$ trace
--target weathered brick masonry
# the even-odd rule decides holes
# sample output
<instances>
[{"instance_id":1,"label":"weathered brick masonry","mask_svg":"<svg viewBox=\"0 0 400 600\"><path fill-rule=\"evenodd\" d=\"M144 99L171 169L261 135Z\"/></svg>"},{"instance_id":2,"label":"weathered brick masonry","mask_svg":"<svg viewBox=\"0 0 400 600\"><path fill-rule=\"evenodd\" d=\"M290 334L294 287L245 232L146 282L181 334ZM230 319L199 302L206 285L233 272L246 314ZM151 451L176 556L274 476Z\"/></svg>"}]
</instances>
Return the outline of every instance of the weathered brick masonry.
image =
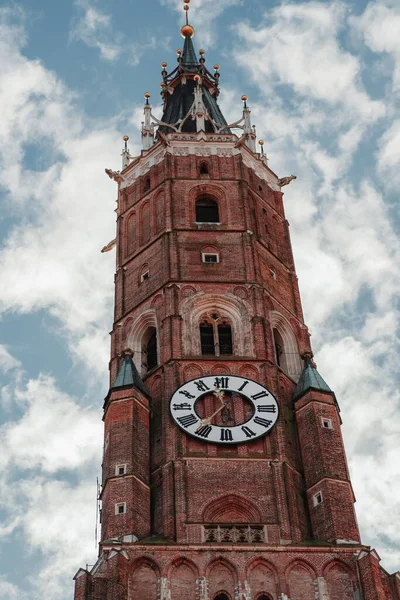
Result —
<instances>
[{"instance_id":1,"label":"weathered brick masonry","mask_svg":"<svg viewBox=\"0 0 400 600\"><path fill-rule=\"evenodd\" d=\"M196 59L190 35L186 30L185 49L178 57L178 70L169 75L163 70L165 110L156 139L147 97L143 130L144 150L134 159L125 148L123 172L109 172L118 183L115 295L115 322L111 336L110 387L104 406L104 444L101 523L102 530L98 561L91 571L78 570L74 600L400 600L400 575L388 575L380 566L376 552L361 544L354 508L354 500L340 428L341 420L335 395L317 372L303 315L281 190L292 178L279 179L268 166L264 155L256 153L249 109L244 99L243 137L232 133L217 106L219 72L213 75L205 69L203 55ZM177 389L186 382L208 376L237 376L263 384L279 403L279 417L271 432L254 440L225 446L190 436L172 420L168 401ZM185 105L188 89L197 100L196 109L179 127L172 117ZM208 327L212 349L206 351L199 325ZM229 328L232 340L223 343L219 327ZM206 408L212 412L214 399L206 397ZM234 417L245 418L239 404Z\"/></svg>"}]
</instances>

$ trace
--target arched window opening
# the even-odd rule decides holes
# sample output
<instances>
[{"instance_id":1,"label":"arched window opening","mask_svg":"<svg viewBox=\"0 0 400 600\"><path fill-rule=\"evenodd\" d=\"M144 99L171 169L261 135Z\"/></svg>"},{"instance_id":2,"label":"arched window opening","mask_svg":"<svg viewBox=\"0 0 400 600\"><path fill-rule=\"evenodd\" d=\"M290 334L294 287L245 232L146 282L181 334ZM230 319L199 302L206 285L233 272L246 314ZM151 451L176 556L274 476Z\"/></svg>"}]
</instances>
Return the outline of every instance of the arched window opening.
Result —
<instances>
[{"instance_id":1,"label":"arched window opening","mask_svg":"<svg viewBox=\"0 0 400 600\"><path fill-rule=\"evenodd\" d=\"M217 202L208 198L199 199L196 203L196 223L219 223L219 213L218 206Z\"/></svg>"},{"instance_id":2,"label":"arched window opening","mask_svg":"<svg viewBox=\"0 0 400 600\"><path fill-rule=\"evenodd\" d=\"M223 592L224 593L219 593L215 596L214 600L230 600L230 598L227 594Z\"/></svg>"},{"instance_id":3,"label":"arched window opening","mask_svg":"<svg viewBox=\"0 0 400 600\"><path fill-rule=\"evenodd\" d=\"M144 192L146 192L150 190L150 184L151 186L150 177L148 177L145 179L144 186Z\"/></svg>"},{"instance_id":4,"label":"arched window opening","mask_svg":"<svg viewBox=\"0 0 400 600\"><path fill-rule=\"evenodd\" d=\"M261 594L257 596L256 600L271 600L271 596L269 594L261 593Z\"/></svg>"},{"instance_id":5,"label":"arched window opening","mask_svg":"<svg viewBox=\"0 0 400 600\"><path fill-rule=\"evenodd\" d=\"M206 162L202 162L200 165L200 175L208 175L209 173L209 168L207 163Z\"/></svg>"},{"instance_id":6,"label":"arched window opening","mask_svg":"<svg viewBox=\"0 0 400 600\"><path fill-rule=\"evenodd\" d=\"M142 344L142 364L145 374L155 368L158 364L157 345L157 332L155 327L149 327L145 333L143 337Z\"/></svg>"},{"instance_id":7,"label":"arched window opening","mask_svg":"<svg viewBox=\"0 0 400 600\"><path fill-rule=\"evenodd\" d=\"M204 317L200 323L200 333L201 349L202 355L222 356L233 355L233 350L232 329L231 324L228 320L221 318L217 313L213 313L212 315Z\"/></svg>"}]
</instances>

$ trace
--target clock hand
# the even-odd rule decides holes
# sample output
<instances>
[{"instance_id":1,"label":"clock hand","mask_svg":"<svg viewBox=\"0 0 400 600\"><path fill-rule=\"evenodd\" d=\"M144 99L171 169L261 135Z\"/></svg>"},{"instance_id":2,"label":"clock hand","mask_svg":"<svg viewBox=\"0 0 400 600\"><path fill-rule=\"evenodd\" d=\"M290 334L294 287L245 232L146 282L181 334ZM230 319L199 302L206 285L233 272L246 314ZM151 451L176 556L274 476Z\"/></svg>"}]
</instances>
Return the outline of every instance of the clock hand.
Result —
<instances>
[{"instance_id":1,"label":"clock hand","mask_svg":"<svg viewBox=\"0 0 400 600\"><path fill-rule=\"evenodd\" d=\"M201 419L200 423L201 423L200 427L204 425L209 425L214 416L216 416L219 412L225 408L225 403L223 402L221 406L210 416L206 418L202 419Z\"/></svg>"}]
</instances>

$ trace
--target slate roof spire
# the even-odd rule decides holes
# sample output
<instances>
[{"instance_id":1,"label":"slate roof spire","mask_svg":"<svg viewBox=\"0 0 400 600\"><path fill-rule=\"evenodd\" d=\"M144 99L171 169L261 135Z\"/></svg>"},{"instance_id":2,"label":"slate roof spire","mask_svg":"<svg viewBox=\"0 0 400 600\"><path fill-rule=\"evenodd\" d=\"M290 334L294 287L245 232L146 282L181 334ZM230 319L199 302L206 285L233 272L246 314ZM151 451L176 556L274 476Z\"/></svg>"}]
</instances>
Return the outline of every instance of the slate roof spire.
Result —
<instances>
[{"instance_id":1,"label":"slate roof spire","mask_svg":"<svg viewBox=\"0 0 400 600\"><path fill-rule=\"evenodd\" d=\"M116 379L110 388L110 392L122 389L135 388L149 398L149 394L137 370L132 358L133 354L131 350L125 350L123 353L123 360Z\"/></svg>"},{"instance_id":2,"label":"slate roof spire","mask_svg":"<svg viewBox=\"0 0 400 600\"><path fill-rule=\"evenodd\" d=\"M302 356L304 363L304 367L294 393L294 400L297 400L311 390L326 392L333 394L331 389L321 376L312 360L312 354L307 353Z\"/></svg>"}]
</instances>

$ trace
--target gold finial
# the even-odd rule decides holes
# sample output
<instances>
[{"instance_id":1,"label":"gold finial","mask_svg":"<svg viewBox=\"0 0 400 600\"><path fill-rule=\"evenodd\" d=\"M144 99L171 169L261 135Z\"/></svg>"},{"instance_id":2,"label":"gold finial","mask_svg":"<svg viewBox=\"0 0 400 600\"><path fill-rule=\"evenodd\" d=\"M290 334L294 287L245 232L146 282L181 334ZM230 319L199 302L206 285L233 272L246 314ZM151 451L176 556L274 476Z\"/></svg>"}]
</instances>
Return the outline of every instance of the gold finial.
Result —
<instances>
[{"instance_id":1,"label":"gold finial","mask_svg":"<svg viewBox=\"0 0 400 600\"><path fill-rule=\"evenodd\" d=\"M194 35L194 28L190 25L187 23L186 25L181 28L181 34L183 38L187 38L185 37L189 36L192 38Z\"/></svg>"},{"instance_id":2,"label":"gold finial","mask_svg":"<svg viewBox=\"0 0 400 600\"><path fill-rule=\"evenodd\" d=\"M129 140L129 136L125 135L123 138L124 142L128 142Z\"/></svg>"},{"instance_id":3,"label":"gold finial","mask_svg":"<svg viewBox=\"0 0 400 600\"><path fill-rule=\"evenodd\" d=\"M177 53L178 56L181 56L182 54L182 50L181 49L177 49L176 53Z\"/></svg>"},{"instance_id":4,"label":"gold finial","mask_svg":"<svg viewBox=\"0 0 400 600\"><path fill-rule=\"evenodd\" d=\"M151 94L147 92L144 94L144 97L147 101L151 96Z\"/></svg>"},{"instance_id":5,"label":"gold finial","mask_svg":"<svg viewBox=\"0 0 400 600\"><path fill-rule=\"evenodd\" d=\"M213 68L214 68L215 71L218 71L220 68L221 67L217 64L215 64Z\"/></svg>"},{"instance_id":6,"label":"gold finial","mask_svg":"<svg viewBox=\"0 0 400 600\"><path fill-rule=\"evenodd\" d=\"M246 95L243 95L241 98L241 99L243 102L247 102L248 98Z\"/></svg>"},{"instance_id":7,"label":"gold finial","mask_svg":"<svg viewBox=\"0 0 400 600\"><path fill-rule=\"evenodd\" d=\"M199 83L200 81L201 83L201 76L197 74L194 76L194 80Z\"/></svg>"},{"instance_id":8,"label":"gold finial","mask_svg":"<svg viewBox=\"0 0 400 600\"><path fill-rule=\"evenodd\" d=\"M264 147L264 140L259 140L258 144L262 147L263 145Z\"/></svg>"},{"instance_id":9,"label":"gold finial","mask_svg":"<svg viewBox=\"0 0 400 600\"><path fill-rule=\"evenodd\" d=\"M165 69L168 65L166 62L164 62L161 64L162 68L164 68Z\"/></svg>"},{"instance_id":10,"label":"gold finial","mask_svg":"<svg viewBox=\"0 0 400 600\"><path fill-rule=\"evenodd\" d=\"M199 52L200 56L203 56L205 54L205 50L204 49L200 49Z\"/></svg>"}]
</instances>

